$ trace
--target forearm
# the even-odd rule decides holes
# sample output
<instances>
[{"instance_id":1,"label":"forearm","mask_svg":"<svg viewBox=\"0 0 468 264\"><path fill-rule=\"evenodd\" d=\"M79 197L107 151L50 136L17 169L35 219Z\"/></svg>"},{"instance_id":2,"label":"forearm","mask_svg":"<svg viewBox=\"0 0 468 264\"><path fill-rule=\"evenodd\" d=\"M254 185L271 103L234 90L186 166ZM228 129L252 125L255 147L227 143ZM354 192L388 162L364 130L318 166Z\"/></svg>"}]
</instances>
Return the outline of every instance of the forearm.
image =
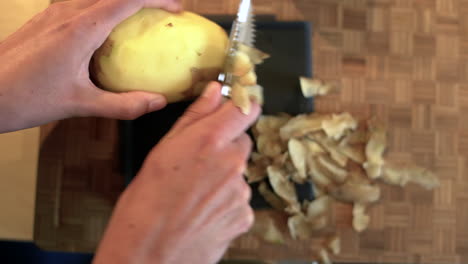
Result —
<instances>
[{"instance_id":1,"label":"forearm","mask_svg":"<svg viewBox=\"0 0 468 264\"><path fill-rule=\"evenodd\" d=\"M177 238L179 234L171 232L171 223L178 222L173 219L168 219L168 215L163 212L170 212L170 210L161 206L157 200L149 199L156 188L152 181L142 181L141 178L136 178L119 199L112 216L106 231L97 251L93 264L98 264L113 263L118 264L141 263L173 263L168 260L170 253L178 250L178 243L174 242Z\"/></svg>"},{"instance_id":2,"label":"forearm","mask_svg":"<svg viewBox=\"0 0 468 264\"><path fill-rule=\"evenodd\" d=\"M28 118L29 109L31 108L32 102L28 103L21 98L23 94L27 94L27 90L23 87L27 78L20 76L20 68L17 62L18 58L14 59L15 55L14 50L7 48L9 47L4 45L9 43L4 41L0 47L0 58L2 62L0 66L0 133L10 132L30 127L34 125L28 125L28 121L33 118ZM34 94L29 94L26 98L34 97ZM27 64L23 64L23 68L27 68ZM20 58L20 62L25 60ZM38 108L36 112L40 111Z\"/></svg>"},{"instance_id":3,"label":"forearm","mask_svg":"<svg viewBox=\"0 0 468 264\"><path fill-rule=\"evenodd\" d=\"M19 111L20 102L11 96L10 89L11 85L7 83L6 79L0 74L0 133L10 132L21 129L21 128L25 128L25 124L20 121L24 119L22 111Z\"/></svg>"},{"instance_id":4,"label":"forearm","mask_svg":"<svg viewBox=\"0 0 468 264\"><path fill-rule=\"evenodd\" d=\"M19 76L15 73L10 71L4 71L0 66L0 133L10 132L33 127L48 123L48 122L60 119L60 115L64 113L65 109L56 109L60 106L54 106L47 100L33 100L37 93L41 93L40 88L31 92L31 90L24 87L26 77Z\"/></svg>"},{"instance_id":5,"label":"forearm","mask_svg":"<svg viewBox=\"0 0 468 264\"><path fill-rule=\"evenodd\" d=\"M65 85L53 80L55 74L42 70L43 66L41 61L30 61L28 52L21 49L9 49L4 46L0 45L0 60L2 63L0 66L0 133L10 132L33 127L45 124L49 122L69 117L72 113L70 100L63 96L58 92L60 87ZM74 83L70 83L68 88L72 89ZM40 49L40 45L36 45L35 49Z\"/></svg>"}]
</instances>

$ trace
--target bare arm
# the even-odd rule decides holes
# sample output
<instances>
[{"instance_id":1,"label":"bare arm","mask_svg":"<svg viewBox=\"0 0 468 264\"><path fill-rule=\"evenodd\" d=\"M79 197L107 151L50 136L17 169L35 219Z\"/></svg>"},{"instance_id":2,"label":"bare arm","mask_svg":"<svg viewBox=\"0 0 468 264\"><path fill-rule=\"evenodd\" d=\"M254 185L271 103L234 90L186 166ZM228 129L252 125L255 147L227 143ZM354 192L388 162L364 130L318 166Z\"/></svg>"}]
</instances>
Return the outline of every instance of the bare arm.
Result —
<instances>
[{"instance_id":1,"label":"bare arm","mask_svg":"<svg viewBox=\"0 0 468 264\"><path fill-rule=\"evenodd\" d=\"M216 263L223 255L232 240L249 229L253 223L254 217L249 202L251 193L250 188L242 177L251 149L251 140L244 132L257 118L260 111L259 106L255 105L251 114L245 117L231 101L221 106L220 84L212 83L205 93L187 112L163 140L151 152L138 175L121 197L118 203L95 259L95 264L108 263L124 264L131 263L207 263Z\"/></svg>"},{"instance_id":2,"label":"bare arm","mask_svg":"<svg viewBox=\"0 0 468 264\"><path fill-rule=\"evenodd\" d=\"M167 102L162 95L140 92L116 94L99 89L90 81L88 67L93 53L105 40L113 28L119 23L143 7L162 7L174 12L180 10L179 0L72 0L54 4L35 17L19 30L0 44L0 133L23 129L74 116L98 116L122 119L133 119L143 114L163 108Z\"/></svg>"}]
</instances>

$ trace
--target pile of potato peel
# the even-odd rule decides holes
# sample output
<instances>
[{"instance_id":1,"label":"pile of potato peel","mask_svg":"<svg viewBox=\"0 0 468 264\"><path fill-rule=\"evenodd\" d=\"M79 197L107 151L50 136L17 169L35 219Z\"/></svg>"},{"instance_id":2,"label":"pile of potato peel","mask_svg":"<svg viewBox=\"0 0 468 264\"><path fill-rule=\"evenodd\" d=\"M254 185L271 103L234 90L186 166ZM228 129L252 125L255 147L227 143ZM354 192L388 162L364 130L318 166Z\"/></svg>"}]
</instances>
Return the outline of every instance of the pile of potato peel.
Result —
<instances>
[{"instance_id":1,"label":"pile of potato peel","mask_svg":"<svg viewBox=\"0 0 468 264\"><path fill-rule=\"evenodd\" d=\"M230 96L235 105L241 110L243 114L248 115L251 111L251 104L253 100L262 106L263 102L263 88L257 84L257 76L255 70L256 65L262 64L264 60L268 59L271 56L259 50L245 45L241 43L236 43L238 46L238 51L233 54L231 58L227 60L229 72L231 72L233 76L232 85L230 93Z\"/></svg>"},{"instance_id":2,"label":"pile of potato peel","mask_svg":"<svg viewBox=\"0 0 468 264\"><path fill-rule=\"evenodd\" d=\"M370 222L370 216L366 213L369 207L380 200L381 192L379 183L403 187L411 182L431 191L440 184L434 173L411 163L396 163L385 160L385 154L387 147L387 127L376 119L372 119L365 122L358 122L350 113L330 114L311 113L293 117L286 114L274 116L262 116L252 129L257 149L252 155L244 176L249 183L259 183L258 191L274 210L288 215L287 228L292 239L305 240L319 236L323 230L335 226L331 221L330 212L334 209L333 204L339 202L353 205L353 216L352 225L355 231L360 232L366 230ZM256 226L265 226L257 230L253 232L268 242L277 243L284 243L284 235L267 216L256 220ZM329 252L335 255L340 253L340 240L338 236L326 234L323 248L317 250L317 255L323 263L331 263ZM314 186L315 201L299 201L295 186L310 181ZM301 79L303 83L314 81L314 85L318 84L328 87L327 92L332 90L329 85L309 79ZM320 95L326 94L315 86L315 92L320 91Z\"/></svg>"}]
</instances>

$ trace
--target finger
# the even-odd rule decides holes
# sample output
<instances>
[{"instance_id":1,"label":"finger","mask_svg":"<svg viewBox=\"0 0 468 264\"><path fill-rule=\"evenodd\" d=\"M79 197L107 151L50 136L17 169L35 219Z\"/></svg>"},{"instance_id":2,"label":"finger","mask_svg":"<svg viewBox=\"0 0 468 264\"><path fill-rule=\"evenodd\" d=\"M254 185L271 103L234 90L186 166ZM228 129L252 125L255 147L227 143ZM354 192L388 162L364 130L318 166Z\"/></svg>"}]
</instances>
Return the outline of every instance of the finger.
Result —
<instances>
[{"instance_id":1,"label":"finger","mask_svg":"<svg viewBox=\"0 0 468 264\"><path fill-rule=\"evenodd\" d=\"M244 205L231 212L227 219L228 219L227 228L229 230L226 236L228 241L230 241L236 238L244 233L248 232L254 223L255 217L254 213L252 209L249 205Z\"/></svg>"},{"instance_id":2,"label":"finger","mask_svg":"<svg viewBox=\"0 0 468 264\"><path fill-rule=\"evenodd\" d=\"M232 145L236 150L238 156L239 154L242 159L243 160L247 162L248 158L249 159L253 144L251 139L249 135L245 133L238 138L233 141Z\"/></svg>"},{"instance_id":3,"label":"finger","mask_svg":"<svg viewBox=\"0 0 468 264\"><path fill-rule=\"evenodd\" d=\"M172 12L177 12L181 10L181 5L179 0L104 0L106 1L101 0L89 9L88 14L99 22L106 26L106 28L111 30L118 24L138 11L144 7L158 8L162 8Z\"/></svg>"},{"instance_id":4,"label":"finger","mask_svg":"<svg viewBox=\"0 0 468 264\"><path fill-rule=\"evenodd\" d=\"M205 206L205 210L199 210L205 213L199 217L197 222L193 223L200 227L210 225L210 223L231 222L230 217L233 217L232 212L237 210L238 208L248 206L252 194L250 186L246 183L244 179L236 175L236 177L230 177L229 185L221 186L217 188L213 188L213 193L209 194L208 202L203 204Z\"/></svg>"},{"instance_id":5,"label":"finger","mask_svg":"<svg viewBox=\"0 0 468 264\"><path fill-rule=\"evenodd\" d=\"M182 5L181 0L146 0L145 6L143 7L156 8L163 8L171 12L178 12L182 11Z\"/></svg>"},{"instance_id":6,"label":"finger","mask_svg":"<svg viewBox=\"0 0 468 264\"><path fill-rule=\"evenodd\" d=\"M246 161L248 160L250 156L250 152L252 151L252 144L253 146L252 140L249 135L248 135L245 133L233 141L234 147L235 145L238 149L240 153L240 154L244 159Z\"/></svg>"},{"instance_id":7,"label":"finger","mask_svg":"<svg viewBox=\"0 0 468 264\"><path fill-rule=\"evenodd\" d=\"M76 9L82 9L87 8L99 2L101 0L69 0L66 2L69 2L71 6L72 6Z\"/></svg>"},{"instance_id":8,"label":"finger","mask_svg":"<svg viewBox=\"0 0 468 264\"><path fill-rule=\"evenodd\" d=\"M159 94L156 94L144 92L115 93L104 91L98 88L94 88L95 90L85 99L81 99L82 103L82 110L85 116L94 116L125 120L132 120L150 112L156 111L165 107L167 103L165 97Z\"/></svg>"},{"instance_id":9,"label":"finger","mask_svg":"<svg viewBox=\"0 0 468 264\"><path fill-rule=\"evenodd\" d=\"M206 128L211 128L209 133L214 133L217 139L221 142L229 143L241 136L257 119L259 115L261 110L258 104L254 103L252 105L252 109L250 115L245 115L241 113L240 109L235 106L232 101L227 101L219 110L202 120L196 124Z\"/></svg>"},{"instance_id":10,"label":"finger","mask_svg":"<svg viewBox=\"0 0 468 264\"><path fill-rule=\"evenodd\" d=\"M216 82L211 82L207 87L202 95L198 98L196 102L191 105L184 114L177 122L171 130L170 134L175 134L182 130L186 127L203 118L217 110L220 106L222 97L221 92L221 85Z\"/></svg>"}]
</instances>

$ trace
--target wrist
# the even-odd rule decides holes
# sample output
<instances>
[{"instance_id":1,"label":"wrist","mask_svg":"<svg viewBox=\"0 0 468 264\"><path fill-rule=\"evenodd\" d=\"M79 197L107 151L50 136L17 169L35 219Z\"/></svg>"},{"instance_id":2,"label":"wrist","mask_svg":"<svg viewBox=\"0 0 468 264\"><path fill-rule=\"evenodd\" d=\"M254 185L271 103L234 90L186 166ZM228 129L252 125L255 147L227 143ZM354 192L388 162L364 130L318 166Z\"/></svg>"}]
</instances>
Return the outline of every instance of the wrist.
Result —
<instances>
[{"instance_id":1,"label":"wrist","mask_svg":"<svg viewBox=\"0 0 468 264\"><path fill-rule=\"evenodd\" d=\"M147 182L140 184L135 180L121 196L114 210L113 215L97 251L93 264L105 264L110 263L121 264L142 263L140 264L159 263L174 263L174 259L180 251L178 248L184 243L184 239L181 239L181 233L174 225L177 221L171 217L173 210L166 208L159 203L153 203L149 204L141 201L148 201L148 193L154 192L154 186Z\"/></svg>"},{"instance_id":2,"label":"wrist","mask_svg":"<svg viewBox=\"0 0 468 264\"><path fill-rule=\"evenodd\" d=\"M20 104L13 98L11 98L9 91L11 86L5 82L5 78L3 78L0 73L0 133L12 132L21 128L20 120L22 119L22 112L18 109Z\"/></svg>"},{"instance_id":3,"label":"wrist","mask_svg":"<svg viewBox=\"0 0 468 264\"><path fill-rule=\"evenodd\" d=\"M42 86L38 83L31 83L28 77L20 74L11 67L0 67L0 133L10 132L42 125L68 117L70 112L65 105L67 100L60 100L54 99L54 94L44 95L41 94Z\"/></svg>"}]
</instances>

